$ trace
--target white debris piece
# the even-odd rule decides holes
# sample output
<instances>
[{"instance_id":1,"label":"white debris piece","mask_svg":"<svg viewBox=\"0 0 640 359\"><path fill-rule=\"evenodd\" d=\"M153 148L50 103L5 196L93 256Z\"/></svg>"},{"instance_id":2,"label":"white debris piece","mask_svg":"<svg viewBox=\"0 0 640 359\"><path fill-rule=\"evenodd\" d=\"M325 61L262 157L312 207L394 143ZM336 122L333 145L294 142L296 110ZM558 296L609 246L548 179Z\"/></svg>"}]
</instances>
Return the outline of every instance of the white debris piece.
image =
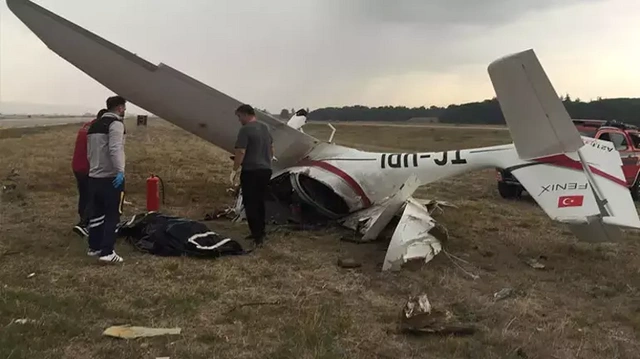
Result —
<instances>
[{"instance_id":1,"label":"white debris piece","mask_svg":"<svg viewBox=\"0 0 640 359\"><path fill-rule=\"evenodd\" d=\"M177 335L181 334L181 328L154 328L135 326L124 325L122 326L113 326L106 329L103 333L103 335L112 337L128 339L133 339L143 337L152 337L166 335Z\"/></svg>"},{"instance_id":2,"label":"white debris piece","mask_svg":"<svg viewBox=\"0 0 640 359\"><path fill-rule=\"evenodd\" d=\"M419 203L425 206L428 210L430 214L432 214L437 210L442 213L444 212L444 209L441 207L458 208L457 206L446 201L433 200L427 199L416 199L418 198L414 199Z\"/></svg>"},{"instance_id":3,"label":"white debris piece","mask_svg":"<svg viewBox=\"0 0 640 359\"><path fill-rule=\"evenodd\" d=\"M411 318L418 315L431 313L431 305L426 294L424 294L417 296L413 297L406 303L403 311L406 319Z\"/></svg>"},{"instance_id":4,"label":"white debris piece","mask_svg":"<svg viewBox=\"0 0 640 359\"><path fill-rule=\"evenodd\" d=\"M14 324L12 323L19 324L23 324L21 325L27 324L31 324L36 323L36 321L32 319L24 318L20 318L22 319L15 319L9 324Z\"/></svg>"},{"instance_id":5,"label":"white debris piece","mask_svg":"<svg viewBox=\"0 0 640 359\"><path fill-rule=\"evenodd\" d=\"M504 288L499 291L495 293L494 294L494 299L497 301L499 301L510 297L514 295L515 294L515 290L512 288Z\"/></svg>"},{"instance_id":6,"label":"white debris piece","mask_svg":"<svg viewBox=\"0 0 640 359\"><path fill-rule=\"evenodd\" d=\"M246 219L246 215L244 209L242 190L239 190L236 200L231 211L231 212L235 214L235 216L232 221L232 222L237 223L242 221Z\"/></svg>"},{"instance_id":7,"label":"white debris piece","mask_svg":"<svg viewBox=\"0 0 640 359\"><path fill-rule=\"evenodd\" d=\"M411 197L407 202L401 219L394 232L385 257L382 269L384 271L401 269L402 265L411 260L423 258L425 263L429 262L442 250L442 246L438 239L428 232L435 227L436 223L429 213L428 209L423 205Z\"/></svg>"},{"instance_id":8,"label":"white debris piece","mask_svg":"<svg viewBox=\"0 0 640 359\"><path fill-rule=\"evenodd\" d=\"M535 269L545 269L545 265L540 263L537 259L531 258L525 261L529 266Z\"/></svg>"},{"instance_id":9,"label":"white debris piece","mask_svg":"<svg viewBox=\"0 0 640 359\"><path fill-rule=\"evenodd\" d=\"M306 124L306 120L307 120L306 116L295 114L288 120L287 125L299 131L305 133L302 129L302 127Z\"/></svg>"},{"instance_id":10,"label":"white debris piece","mask_svg":"<svg viewBox=\"0 0 640 359\"><path fill-rule=\"evenodd\" d=\"M420 334L455 335L473 335L477 330L477 328L459 322L459 321L451 311L444 309L433 308L425 293L411 298L404 306L400 325L400 329L402 333Z\"/></svg>"},{"instance_id":11,"label":"white debris piece","mask_svg":"<svg viewBox=\"0 0 640 359\"><path fill-rule=\"evenodd\" d=\"M363 235L361 241L366 242L375 240L415 191L419 187L420 183L415 175L411 175L399 190L393 195L384 200L380 204L359 212L347 217L343 223L345 227L358 231Z\"/></svg>"}]
</instances>

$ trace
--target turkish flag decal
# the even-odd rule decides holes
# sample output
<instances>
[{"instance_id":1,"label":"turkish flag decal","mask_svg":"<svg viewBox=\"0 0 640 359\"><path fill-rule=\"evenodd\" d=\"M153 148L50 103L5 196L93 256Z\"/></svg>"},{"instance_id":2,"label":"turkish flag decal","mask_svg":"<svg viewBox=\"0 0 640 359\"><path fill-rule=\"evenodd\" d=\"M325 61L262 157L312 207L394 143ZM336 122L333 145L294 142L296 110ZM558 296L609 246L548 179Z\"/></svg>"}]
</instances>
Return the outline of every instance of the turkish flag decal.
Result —
<instances>
[{"instance_id":1,"label":"turkish flag decal","mask_svg":"<svg viewBox=\"0 0 640 359\"><path fill-rule=\"evenodd\" d=\"M583 204L584 195L573 195L571 196L560 196L558 199L558 208L571 207L581 207Z\"/></svg>"}]
</instances>

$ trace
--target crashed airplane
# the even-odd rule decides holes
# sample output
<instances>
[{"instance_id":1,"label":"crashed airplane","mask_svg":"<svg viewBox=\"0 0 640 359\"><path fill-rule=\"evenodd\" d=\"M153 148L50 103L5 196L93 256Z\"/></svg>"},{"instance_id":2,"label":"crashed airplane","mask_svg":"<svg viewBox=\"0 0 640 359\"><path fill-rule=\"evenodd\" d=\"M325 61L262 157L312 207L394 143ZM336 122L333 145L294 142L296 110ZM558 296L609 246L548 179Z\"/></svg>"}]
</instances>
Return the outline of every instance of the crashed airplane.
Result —
<instances>
[{"instance_id":1,"label":"crashed airplane","mask_svg":"<svg viewBox=\"0 0 640 359\"><path fill-rule=\"evenodd\" d=\"M623 175L619 153L604 151L583 142L591 139L581 138L532 49L496 59L488 67L488 72L513 140L511 144L472 149L414 153L373 153L322 141L301 131L304 121L298 114L289 125L265 113L258 113L258 119L272 128L276 160L271 184L284 202L294 194L325 216L336 220L360 234L363 242L375 240L395 217L400 217L387 250L382 270L396 270L409 260L428 261L441 251L441 242L434 234L441 232L424 202L412 197L417 187L466 172L490 168L508 168L529 193L541 194L533 197L551 219L568 225L579 239L593 242L615 240L620 237L622 228L640 229L640 220ZM28 0L6 0L11 11L54 52L113 92L123 96L136 105L231 153L239 126L234 113L240 102L164 64L154 65L37 5ZM577 184L543 192L539 190L555 183Z\"/></svg>"}]
</instances>

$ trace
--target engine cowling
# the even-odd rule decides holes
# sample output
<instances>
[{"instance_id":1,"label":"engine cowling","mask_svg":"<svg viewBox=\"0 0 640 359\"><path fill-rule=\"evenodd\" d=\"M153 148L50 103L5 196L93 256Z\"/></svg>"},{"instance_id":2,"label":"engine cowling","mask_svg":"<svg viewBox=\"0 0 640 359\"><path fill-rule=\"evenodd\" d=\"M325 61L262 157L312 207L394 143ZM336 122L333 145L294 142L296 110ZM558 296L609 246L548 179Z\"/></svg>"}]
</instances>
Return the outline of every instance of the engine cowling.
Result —
<instances>
[{"instance_id":1,"label":"engine cowling","mask_svg":"<svg viewBox=\"0 0 640 359\"><path fill-rule=\"evenodd\" d=\"M275 196L288 203L290 194L294 191L300 200L313 207L321 214L330 218L335 219L342 217L365 207L367 198L362 196L363 192L357 183L342 171L327 164L317 164L313 165L292 167L288 172L279 175L272 180L272 188L276 190Z\"/></svg>"},{"instance_id":2,"label":"engine cowling","mask_svg":"<svg viewBox=\"0 0 640 359\"><path fill-rule=\"evenodd\" d=\"M321 213L326 216L332 218L339 218L364 207L363 195L353 188L358 187L351 178L335 168L324 168L321 166L300 166L291 169L288 173L290 185L293 191L295 191L301 200L317 209Z\"/></svg>"},{"instance_id":3,"label":"engine cowling","mask_svg":"<svg viewBox=\"0 0 640 359\"><path fill-rule=\"evenodd\" d=\"M330 187L323 183L303 173L291 173L290 178L291 184L301 200L314 207L321 213L331 218L338 218L349 213L349 208L345 200Z\"/></svg>"}]
</instances>

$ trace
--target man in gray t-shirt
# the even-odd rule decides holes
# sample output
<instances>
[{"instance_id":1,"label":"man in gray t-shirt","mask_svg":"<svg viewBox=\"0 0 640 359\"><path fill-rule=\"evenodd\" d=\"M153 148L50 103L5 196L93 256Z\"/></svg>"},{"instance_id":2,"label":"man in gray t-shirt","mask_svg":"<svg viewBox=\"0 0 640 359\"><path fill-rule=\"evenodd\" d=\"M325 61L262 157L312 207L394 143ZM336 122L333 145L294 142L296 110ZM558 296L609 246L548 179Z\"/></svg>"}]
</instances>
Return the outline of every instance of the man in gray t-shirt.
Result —
<instances>
[{"instance_id":1,"label":"man in gray t-shirt","mask_svg":"<svg viewBox=\"0 0 640 359\"><path fill-rule=\"evenodd\" d=\"M236 115L243 126L240 130L235 145L235 154L233 170L236 171L241 167L240 181L246 218L251 232L250 238L258 245L263 243L265 236L265 196L272 173L271 164L273 156L273 149L272 138L268 127L264 124L257 121L254 109L248 105L241 105L236 111Z\"/></svg>"}]
</instances>

